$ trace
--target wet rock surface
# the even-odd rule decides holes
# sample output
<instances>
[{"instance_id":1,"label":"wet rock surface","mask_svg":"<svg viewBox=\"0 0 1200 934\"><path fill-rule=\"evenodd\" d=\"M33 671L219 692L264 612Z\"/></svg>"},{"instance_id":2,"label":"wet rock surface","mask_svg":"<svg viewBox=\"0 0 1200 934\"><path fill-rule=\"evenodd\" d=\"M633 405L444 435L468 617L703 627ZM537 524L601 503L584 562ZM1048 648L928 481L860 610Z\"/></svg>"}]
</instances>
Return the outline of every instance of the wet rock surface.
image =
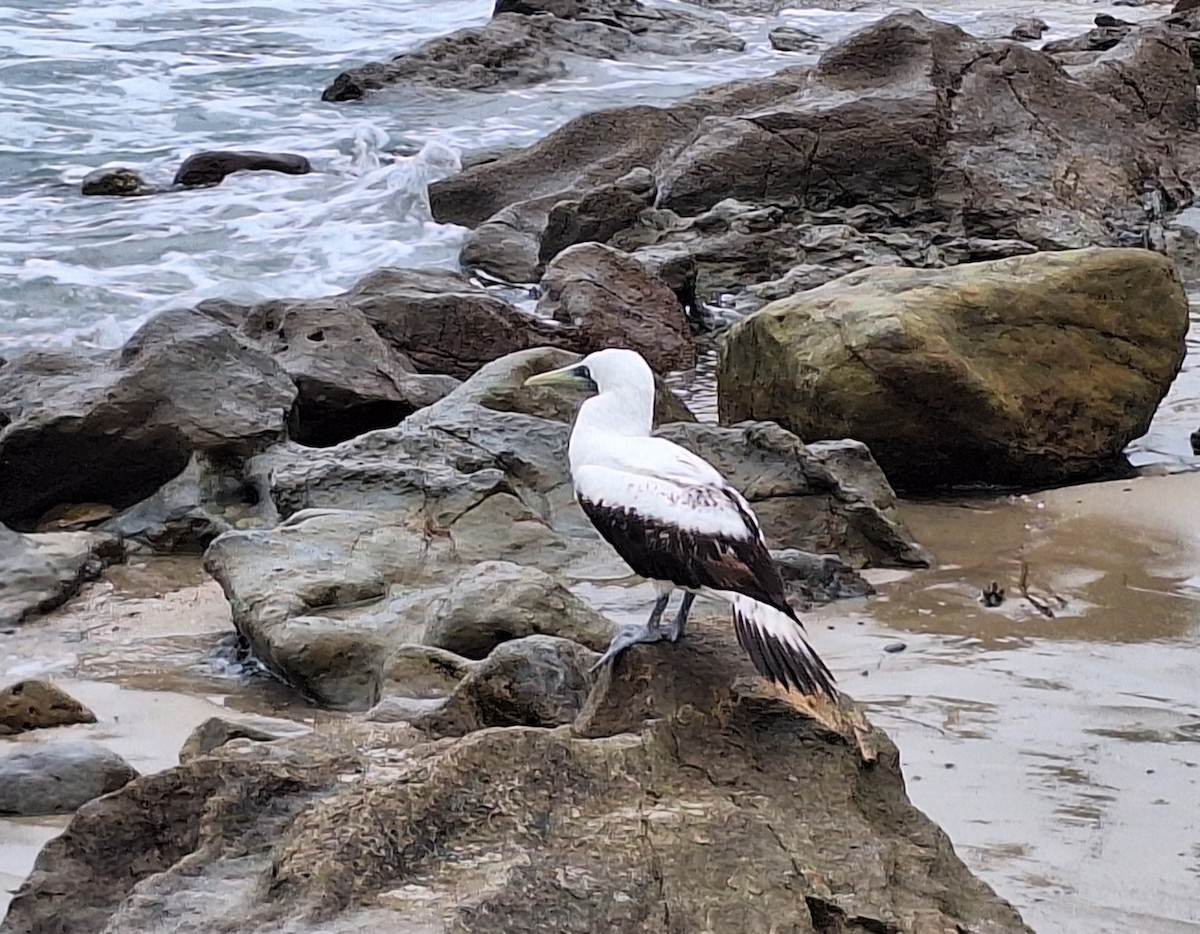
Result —
<instances>
[{"instance_id":1,"label":"wet rock surface","mask_svg":"<svg viewBox=\"0 0 1200 934\"><path fill-rule=\"evenodd\" d=\"M312 169L308 159L302 155L287 153L205 151L189 156L180 167L173 179L173 184L188 188L218 185L230 174L246 171L269 171L292 175L308 174Z\"/></svg>"},{"instance_id":2,"label":"wet rock surface","mask_svg":"<svg viewBox=\"0 0 1200 934\"><path fill-rule=\"evenodd\" d=\"M37 680L27 680L9 686L0 691L0 735L9 735L58 726L97 722L94 713L53 683Z\"/></svg>"},{"instance_id":3,"label":"wet rock surface","mask_svg":"<svg viewBox=\"0 0 1200 934\"><path fill-rule=\"evenodd\" d=\"M387 63L372 63L343 72L323 91L323 101L354 101L390 85L422 85L478 91L538 84L570 74L572 58L614 58L640 53L687 50L702 53L719 49L739 51L745 43L715 21L678 10L645 7L636 0L579 0L575 2L497 2L493 18L485 26L465 29L430 42Z\"/></svg>"},{"instance_id":4,"label":"wet rock surface","mask_svg":"<svg viewBox=\"0 0 1200 934\"><path fill-rule=\"evenodd\" d=\"M724 346L718 375L721 412L724 419L771 418L806 438L845 433L866 443L892 482L908 487L979 482L1032 485L1063 482L1117 469L1128 441L1143 434L1183 361L1189 309L1182 284L1167 259L1146 250L1092 249L1049 253L935 271L892 268L854 274L769 306L735 325Z\"/></svg>"},{"instance_id":5,"label":"wet rock surface","mask_svg":"<svg viewBox=\"0 0 1200 934\"><path fill-rule=\"evenodd\" d=\"M110 535L87 531L21 534L0 524L0 627L18 624L30 616L56 607L74 595L85 582L99 577L105 566L122 558L123 550L118 540Z\"/></svg>"},{"instance_id":6,"label":"wet rock surface","mask_svg":"<svg viewBox=\"0 0 1200 934\"><path fill-rule=\"evenodd\" d=\"M95 798L120 788L139 774L121 756L94 742L77 741L56 743L27 750L18 749L0 757L0 815L35 816L71 812Z\"/></svg>"},{"instance_id":7,"label":"wet rock surface","mask_svg":"<svg viewBox=\"0 0 1200 934\"><path fill-rule=\"evenodd\" d=\"M0 521L22 529L48 509L64 502L100 502L122 509L148 496L185 468L192 452L205 450L240 457L283 437L297 389L274 360L214 321L194 312L168 312L146 323L122 348L89 358L74 354L30 352L0 366Z\"/></svg>"},{"instance_id":8,"label":"wet rock surface","mask_svg":"<svg viewBox=\"0 0 1200 934\"><path fill-rule=\"evenodd\" d=\"M845 923L915 932L932 927L994 934L1028 932L1015 911L964 869L943 833L907 802L895 747L848 709L813 720L764 690L726 631L700 629L676 646L640 647L592 684L568 726L531 726L529 700L504 687L495 661L492 687L475 687L490 720L510 720L507 726L463 729L461 719L430 730L356 722L301 738L221 748L156 775L145 776L80 811L64 833L45 847L1 929L7 934L71 931L320 931L327 934L405 925L409 930L552 931L721 929L827 931ZM551 659L556 641L536 636L545 672L562 667ZM535 657L510 645L513 657Z\"/></svg>"},{"instance_id":9,"label":"wet rock surface","mask_svg":"<svg viewBox=\"0 0 1200 934\"><path fill-rule=\"evenodd\" d=\"M597 227L618 248L671 250L693 256L701 267L728 253L731 239L745 259L736 272L698 284L699 293L780 279L796 268L830 266L835 274L882 262L933 267L1033 250L1138 243L1154 234L1157 208L1147 212L1147 197L1166 210L1191 202L1186 176L1196 162L1191 141L1196 123L1193 68L1186 29L1163 23L1115 28L1121 36L1091 59L1064 68L1053 55L998 40L982 40L911 11L888 16L826 51L815 68L787 68L771 76L711 88L664 108L632 107L581 116L525 150L505 155L430 186L435 218L478 228L463 253L482 269L530 268L531 243L543 243L554 205L594 197L635 168L653 177L656 201L618 231ZM747 206L733 218L703 217L729 198ZM829 264L820 254L830 235L852 248ZM484 236L497 225L520 233L517 240ZM551 249L540 249L539 262L549 261Z\"/></svg>"}]
</instances>

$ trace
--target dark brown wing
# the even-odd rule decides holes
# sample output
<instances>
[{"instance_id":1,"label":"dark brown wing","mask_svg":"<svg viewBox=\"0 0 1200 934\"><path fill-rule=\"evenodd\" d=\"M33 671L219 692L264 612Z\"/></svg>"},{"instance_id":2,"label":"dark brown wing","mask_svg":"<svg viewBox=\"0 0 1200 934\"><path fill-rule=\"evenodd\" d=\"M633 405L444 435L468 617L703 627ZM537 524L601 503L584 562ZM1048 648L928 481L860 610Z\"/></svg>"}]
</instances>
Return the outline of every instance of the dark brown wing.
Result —
<instances>
[{"instance_id":1,"label":"dark brown wing","mask_svg":"<svg viewBox=\"0 0 1200 934\"><path fill-rule=\"evenodd\" d=\"M579 502L592 524L636 574L648 579L668 581L681 588L705 588L739 593L780 610L795 620L795 614L786 601L783 583L776 566L760 536L757 521L728 490L713 489L714 493L724 498L723 507L736 509L743 517L746 527L746 538L698 532L639 513L629 508L593 502L580 495Z\"/></svg>"}]
</instances>

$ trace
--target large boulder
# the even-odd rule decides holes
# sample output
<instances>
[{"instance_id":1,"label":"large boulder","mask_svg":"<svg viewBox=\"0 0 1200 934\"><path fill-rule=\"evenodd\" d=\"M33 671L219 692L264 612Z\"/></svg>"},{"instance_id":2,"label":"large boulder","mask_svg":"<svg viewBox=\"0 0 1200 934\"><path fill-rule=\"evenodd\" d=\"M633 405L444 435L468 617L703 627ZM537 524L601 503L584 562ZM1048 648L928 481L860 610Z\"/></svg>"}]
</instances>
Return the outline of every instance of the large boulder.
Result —
<instances>
[{"instance_id":1,"label":"large boulder","mask_svg":"<svg viewBox=\"0 0 1200 934\"><path fill-rule=\"evenodd\" d=\"M115 536L91 531L57 532L22 534L0 525L0 627L17 624L33 614L50 610L60 605L78 592L83 583L98 578L105 566L123 557L124 551Z\"/></svg>"},{"instance_id":2,"label":"large boulder","mask_svg":"<svg viewBox=\"0 0 1200 934\"><path fill-rule=\"evenodd\" d=\"M721 419L772 419L804 438L851 437L866 443L892 483L911 488L982 482L1025 485L1063 483L1111 470L1120 463L1123 447L1143 433L1183 361L1189 309L1183 287L1168 259L1139 249L1090 249L1046 253L938 270L887 268L851 274L817 289L774 302L732 328L722 350L718 376Z\"/></svg>"},{"instance_id":3,"label":"large boulder","mask_svg":"<svg viewBox=\"0 0 1200 934\"><path fill-rule=\"evenodd\" d=\"M0 930L5 934L98 933L159 934L290 931L296 934L345 934L367 930L519 932L534 934L700 931L793 932L873 931L1031 934L1014 909L968 872L945 835L907 800L897 749L853 710L828 711L813 720L762 686L728 630L699 627L677 646L638 647L596 679L572 723L554 728L534 723L564 714L561 699L527 695L561 691L552 674L579 665L543 639L538 657L518 651L473 689L475 721L459 717L425 730L352 721L299 738L218 748L83 807L63 834L45 845ZM504 684L501 670L524 679L522 656L538 669L518 686Z\"/></svg>"},{"instance_id":4,"label":"large boulder","mask_svg":"<svg viewBox=\"0 0 1200 934\"><path fill-rule=\"evenodd\" d=\"M479 91L533 85L565 76L579 59L613 58L631 53L700 52L722 49L741 50L745 43L716 22L681 10L648 8L636 0L591 0L511 3L501 0L496 4L494 17L484 26L467 28L429 42L388 62L375 62L340 73L322 94L323 101L354 101L389 85L423 85Z\"/></svg>"},{"instance_id":5,"label":"large boulder","mask_svg":"<svg viewBox=\"0 0 1200 934\"><path fill-rule=\"evenodd\" d=\"M73 354L31 353L0 363L0 521L25 530L45 511L64 502L104 503L119 509L141 500L183 470L194 450L244 457L282 438L296 395L295 386L275 360L217 322L198 312L164 313L148 322L120 349L88 358Z\"/></svg>"},{"instance_id":6,"label":"large boulder","mask_svg":"<svg viewBox=\"0 0 1200 934\"><path fill-rule=\"evenodd\" d=\"M276 674L323 705L363 710L387 694L405 694L404 672L394 661L415 643L478 659L508 639L539 635L567 638L596 650L606 646L613 626L572 591L602 573L621 578L629 573L602 543L573 500L565 457L571 419L577 400L553 389L523 390L525 377L568 361L571 356L550 348L511 355L486 367L446 397L399 424L320 451L282 444L250 461L251 481L283 520L276 528L227 531L210 544L205 561L230 600L235 625L250 648ZM914 566L929 562L895 515L892 491L862 445L802 446L792 434L773 426L716 427L675 421L661 431L716 462L755 504L773 546L840 555L853 565ZM811 593L827 592L826 571ZM668 417L679 403L659 407Z\"/></svg>"},{"instance_id":7,"label":"large boulder","mask_svg":"<svg viewBox=\"0 0 1200 934\"><path fill-rule=\"evenodd\" d=\"M562 240L562 221L549 222L556 205L594 198L639 166L653 175L657 212L616 207L607 216L626 220L624 230L596 227L614 245L629 249L622 238L720 254L702 227L681 238L679 226L731 197L757 208L777 208L776 217L756 217L742 233L771 240L757 268L746 267L741 286L779 278L795 265L821 263L806 256L813 212L844 212L869 206L878 213L872 227L855 226L855 238L909 232L936 248L924 255L904 255L904 263L931 267L984 256L987 242L1031 244L1040 249L1140 243L1159 223L1150 201L1167 210L1192 201L1188 178L1196 162L1190 140L1196 128L1195 74L1187 43L1200 37L1190 26L1162 22L1126 29L1109 47L1068 68L1047 53L1000 40L981 40L909 10L885 17L826 51L814 68L788 68L768 77L711 88L664 108L629 107L580 117L524 150L502 156L431 185L430 198L435 218L478 228L463 248L479 266L545 263ZM483 238L490 224L501 223L521 233L518 241ZM938 240L976 242L976 249L937 250Z\"/></svg>"}]
</instances>

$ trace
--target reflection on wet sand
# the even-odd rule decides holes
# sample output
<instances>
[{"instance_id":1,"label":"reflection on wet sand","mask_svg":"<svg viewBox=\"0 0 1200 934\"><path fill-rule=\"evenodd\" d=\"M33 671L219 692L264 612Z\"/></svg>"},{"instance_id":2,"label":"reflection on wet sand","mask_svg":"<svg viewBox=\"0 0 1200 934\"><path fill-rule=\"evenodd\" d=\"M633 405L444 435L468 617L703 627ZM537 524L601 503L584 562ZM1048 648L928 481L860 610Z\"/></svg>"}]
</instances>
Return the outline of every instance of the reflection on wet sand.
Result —
<instances>
[{"instance_id":1,"label":"reflection on wet sand","mask_svg":"<svg viewBox=\"0 0 1200 934\"><path fill-rule=\"evenodd\" d=\"M1189 474L1094 485L981 503L905 506L905 517L918 540L933 547L944 563L939 569L880 585L881 595L848 615L844 604L821 612L826 650L847 689L864 702L901 748L912 800L945 828L970 866L1018 906L1035 930L1061 932L1200 931L1200 902L1195 853L1200 837L1200 697L1194 654L1200 639L1200 528L1189 518L1200 515L1200 474ZM979 603L980 591L993 579L1007 592L1005 602L991 610ZM886 656L878 648L904 630L907 651ZM1022 565L1033 602L1021 594Z\"/></svg>"},{"instance_id":2,"label":"reflection on wet sand","mask_svg":"<svg viewBox=\"0 0 1200 934\"><path fill-rule=\"evenodd\" d=\"M1019 907L1035 930L1068 934L1200 932L1200 696L1195 660L1200 636L1200 484L1200 474L1181 474L954 504L905 504L903 517L943 563L938 569L919 573L869 572L880 595L809 612L814 641L844 686L897 741L913 801L944 827L969 866ZM101 723L20 736L24 743L87 735L113 747L144 772L171 766L188 732L209 716L267 715L296 728L331 726L339 716L314 711L272 680L235 673L212 651L230 631L228 606L195 561L159 561L113 570L107 579L50 617L23 627L0 643L0 683L51 672L68 690L98 713ZM0 891L19 885L41 845L66 823L54 818L0 822ZM619 621L642 617L649 592L601 571L596 583L577 590ZM979 595L994 580L1006 595L999 607L984 607Z\"/></svg>"}]
</instances>

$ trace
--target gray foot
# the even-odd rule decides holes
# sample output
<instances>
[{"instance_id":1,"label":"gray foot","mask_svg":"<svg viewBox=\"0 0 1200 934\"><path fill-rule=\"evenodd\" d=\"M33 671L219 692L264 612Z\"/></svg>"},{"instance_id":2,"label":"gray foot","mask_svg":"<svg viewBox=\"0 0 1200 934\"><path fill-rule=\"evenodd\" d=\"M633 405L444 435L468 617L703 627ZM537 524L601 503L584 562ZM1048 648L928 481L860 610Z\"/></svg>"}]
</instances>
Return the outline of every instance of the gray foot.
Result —
<instances>
[{"instance_id":1,"label":"gray foot","mask_svg":"<svg viewBox=\"0 0 1200 934\"><path fill-rule=\"evenodd\" d=\"M693 603L695 599L695 595L691 593L685 593L679 609L676 615L663 632L665 640L675 643L684 635L687 621Z\"/></svg>"},{"instance_id":2,"label":"gray foot","mask_svg":"<svg viewBox=\"0 0 1200 934\"><path fill-rule=\"evenodd\" d=\"M648 644L657 642L662 640L664 632L656 626L652 628L645 625L626 625L621 628L611 641L607 650L590 669L593 673L607 663L613 661L620 654L633 645L643 643Z\"/></svg>"}]
</instances>

